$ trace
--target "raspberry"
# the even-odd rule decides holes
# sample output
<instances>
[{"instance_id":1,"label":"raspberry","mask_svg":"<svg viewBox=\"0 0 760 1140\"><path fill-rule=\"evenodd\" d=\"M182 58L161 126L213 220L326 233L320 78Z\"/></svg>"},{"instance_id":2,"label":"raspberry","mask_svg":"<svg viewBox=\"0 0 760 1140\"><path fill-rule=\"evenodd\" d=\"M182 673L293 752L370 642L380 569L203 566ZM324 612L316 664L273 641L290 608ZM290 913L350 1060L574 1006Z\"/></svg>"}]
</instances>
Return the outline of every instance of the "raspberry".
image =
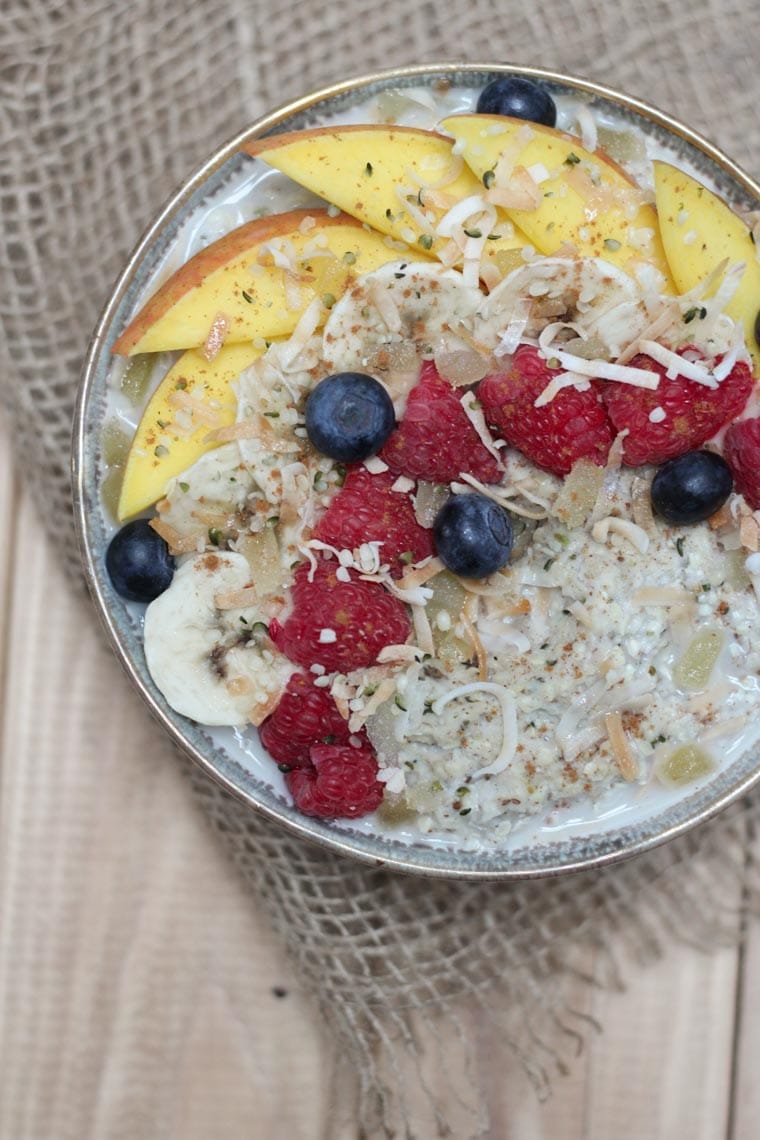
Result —
<instances>
[{"instance_id":1,"label":"raspberry","mask_svg":"<svg viewBox=\"0 0 760 1140\"><path fill-rule=\"evenodd\" d=\"M390 473L372 474L362 465L349 469L344 486L333 498L317 527L314 537L337 548L353 550L366 542L378 541L382 543L380 550L381 561L390 565L393 577L400 577L405 570L405 561L419 561L433 554L432 532L423 528L416 520L410 494L391 491L396 477ZM412 555L401 561L400 555Z\"/></svg>"},{"instance_id":2,"label":"raspberry","mask_svg":"<svg viewBox=\"0 0 760 1140\"><path fill-rule=\"evenodd\" d=\"M373 664L383 646L404 643L410 632L410 624L405 607L380 584L361 580L354 572L348 571L349 581L341 581L337 578L338 562L323 559L316 565L313 581L309 581L310 566L305 562L296 571L292 589L293 611L284 624L274 621L270 623L270 636L277 646L291 661L306 667L318 662L328 671L346 672Z\"/></svg>"},{"instance_id":3,"label":"raspberry","mask_svg":"<svg viewBox=\"0 0 760 1140\"><path fill-rule=\"evenodd\" d=\"M378 769L377 761L371 747L359 748L343 745L317 745L311 748L312 767L308 769L299 768L286 775L286 784L294 799L296 807L306 815L324 818L357 818L375 810L382 801L384 788L376 778Z\"/></svg>"},{"instance_id":4,"label":"raspberry","mask_svg":"<svg viewBox=\"0 0 760 1140\"><path fill-rule=\"evenodd\" d=\"M479 385L478 394L488 424L503 438L538 466L557 475L566 475L578 459L585 458L602 467L605 463L614 435L612 427L595 385L583 392L573 388L562 389L549 403L537 408L534 402L558 372L548 366L535 347L526 345L518 348L512 358L509 370L485 377Z\"/></svg>"},{"instance_id":5,"label":"raspberry","mask_svg":"<svg viewBox=\"0 0 760 1140\"><path fill-rule=\"evenodd\" d=\"M410 392L404 414L398 427L389 437L379 454L393 472L413 478L438 483L447 483L458 478L463 471L487 483L499 482L502 477L500 465L486 448L468 417L456 393L447 382L440 377L433 361L424 361L417 385Z\"/></svg>"},{"instance_id":6,"label":"raspberry","mask_svg":"<svg viewBox=\"0 0 760 1140\"><path fill-rule=\"evenodd\" d=\"M754 510L760 509L760 416L733 423L724 436L723 453L733 476L736 490L743 496L749 506Z\"/></svg>"},{"instance_id":7,"label":"raspberry","mask_svg":"<svg viewBox=\"0 0 760 1140\"><path fill-rule=\"evenodd\" d=\"M294 673L290 678L286 689L274 711L260 726L259 735L262 743L276 763L292 768L310 767L310 747L322 743L348 744L350 734L347 723L340 714L333 698L326 689L316 687L311 677L302 673ZM364 743L368 740L363 729L358 735Z\"/></svg>"},{"instance_id":8,"label":"raspberry","mask_svg":"<svg viewBox=\"0 0 760 1140\"><path fill-rule=\"evenodd\" d=\"M700 447L740 413L746 404L753 385L753 377L746 363L737 363L729 375L714 390L682 376L670 380L665 377L666 368L642 353L631 360L631 366L650 370L659 374L660 381L656 390L649 390L618 383L606 383L604 390L604 399L611 419L617 430L629 429L624 442L624 462L630 466L662 462ZM651 422L650 413L660 407L666 415L658 422Z\"/></svg>"}]
</instances>

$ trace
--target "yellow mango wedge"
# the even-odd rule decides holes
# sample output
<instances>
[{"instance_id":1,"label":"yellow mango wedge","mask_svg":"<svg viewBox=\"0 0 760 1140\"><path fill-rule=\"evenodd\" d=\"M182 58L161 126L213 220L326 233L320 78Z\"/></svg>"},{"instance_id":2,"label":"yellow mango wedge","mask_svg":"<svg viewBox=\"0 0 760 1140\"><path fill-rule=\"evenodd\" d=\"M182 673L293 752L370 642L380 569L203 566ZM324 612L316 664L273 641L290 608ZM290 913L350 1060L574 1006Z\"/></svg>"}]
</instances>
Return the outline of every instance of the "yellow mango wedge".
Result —
<instances>
[{"instance_id":1,"label":"yellow mango wedge","mask_svg":"<svg viewBox=\"0 0 760 1140\"><path fill-rule=\"evenodd\" d=\"M128 453L118 505L118 519L123 521L145 509L162 497L168 480L180 474L205 453L219 444L204 441L214 427L227 426L235 421L236 403L232 382L263 353L249 344L223 346L215 358L210 362L197 350L186 351L167 373L146 406Z\"/></svg>"},{"instance_id":2,"label":"yellow mango wedge","mask_svg":"<svg viewBox=\"0 0 760 1140\"><path fill-rule=\"evenodd\" d=\"M678 290L683 293L693 288L727 257L730 264L745 263L745 269L739 287L725 308L728 315L743 324L746 344L753 358L755 375L760 377L760 348L755 339L755 324L760 308L760 265L748 225L716 195L688 174L664 162L656 161L654 167L656 202L665 252Z\"/></svg>"},{"instance_id":3,"label":"yellow mango wedge","mask_svg":"<svg viewBox=\"0 0 760 1140\"><path fill-rule=\"evenodd\" d=\"M455 115L442 120L440 127L451 134L462 148L463 157L478 179L498 188L505 166L514 174L521 168L536 177L542 197L535 209L504 208L507 215L527 236L532 245L542 254L554 255L565 242L573 243L581 256L600 257L629 272L641 261L653 265L663 276L666 290L674 291L668 265L659 234L657 216L653 206L642 202L642 195L630 177L604 153L585 151L578 140L555 129L517 119L486 115ZM502 171L497 165L503 156Z\"/></svg>"},{"instance_id":4,"label":"yellow mango wedge","mask_svg":"<svg viewBox=\"0 0 760 1140\"><path fill-rule=\"evenodd\" d=\"M452 141L440 134L416 128L375 124L310 129L253 141L245 146L246 153L259 158L334 205L382 233L412 246L417 256L438 255L449 240L431 235L421 222L418 213L430 211L429 225L435 227L450 206L468 197L482 194L483 185L452 151ZM528 243L525 235L511 230L486 243L485 252L498 266L501 253L522 248Z\"/></svg>"},{"instance_id":5,"label":"yellow mango wedge","mask_svg":"<svg viewBox=\"0 0 760 1140\"><path fill-rule=\"evenodd\" d=\"M380 234L370 232L348 215L329 216L324 209L290 211L257 220L239 227L199 252L170 277L147 302L116 341L113 352L124 355L203 347L216 321L222 316L226 324L225 345L291 334L301 314L315 297L336 299L353 279L403 255L388 246ZM267 244L273 242L285 247L295 265L296 277L286 278L287 269L276 266Z\"/></svg>"}]
</instances>

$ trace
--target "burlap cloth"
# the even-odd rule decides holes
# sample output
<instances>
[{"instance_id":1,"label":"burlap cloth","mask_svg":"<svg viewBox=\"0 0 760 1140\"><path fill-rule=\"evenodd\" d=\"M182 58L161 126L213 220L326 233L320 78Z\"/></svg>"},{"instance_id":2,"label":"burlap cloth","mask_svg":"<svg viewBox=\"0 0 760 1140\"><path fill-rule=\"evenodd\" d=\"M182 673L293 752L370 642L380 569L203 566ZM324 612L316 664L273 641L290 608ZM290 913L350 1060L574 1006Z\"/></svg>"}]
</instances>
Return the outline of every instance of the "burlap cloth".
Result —
<instances>
[{"instance_id":1,"label":"burlap cloth","mask_svg":"<svg viewBox=\"0 0 760 1140\"><path fill-rule=\"evenodd\" d=\"M68 473L70 423L78 374L90 330L126 255L165 197L205 155L267 108L340 77L409 62L500 59L569 71L613 85L658 105L702 131L757 177L760 7L754 0L640 0L638 4L584 0L442 2L257 0L245 2L156 0L6 0L1 11L0 179L3 215L2 280L2 395L10 413L20 464L50 534L75 568ZM359 1093L358 1118L367 1135L405 1136L404 1088L416 1080L415 1055L437 1017L457 1020L463 999L503 1023L503 1039L518 1055L541 1093L587 1028L565 1007L564 984L578 977L587 947L597 946L597 969L589 983L619 983L625 968L607 950L613 934L640 960L655 954L671 937L688 938L707 948L735 935L737 918L722 907L741 875L747 909L760 900L760 880L746 854L748 833L760 807L757 795L679 841L606 872L510 886L422 882L362 867L302 844L236 803L183 762L202 810L280 932L308 988L315 992ZM451 1124L450 1111L431 1101L429 1122L418 1125L417 1136L481 1134L486 1125L472 1087L470 1125Z\"/></svg>"}]
</instances>

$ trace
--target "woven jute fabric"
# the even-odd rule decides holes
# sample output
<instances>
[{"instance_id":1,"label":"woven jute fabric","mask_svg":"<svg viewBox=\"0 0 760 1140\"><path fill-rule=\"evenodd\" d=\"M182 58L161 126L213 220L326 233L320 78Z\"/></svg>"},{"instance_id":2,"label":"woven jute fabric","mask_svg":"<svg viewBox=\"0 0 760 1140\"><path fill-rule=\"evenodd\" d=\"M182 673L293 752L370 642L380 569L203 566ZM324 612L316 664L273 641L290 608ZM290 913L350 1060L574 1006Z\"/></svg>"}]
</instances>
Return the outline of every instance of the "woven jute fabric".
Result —
<instances>
[{"instance_id":1,"label":"woven jute fabric","mask_svg":"<svg viewBox=\"0 0 760 1140\"><path fill-rule=\"evenodd\" d=\"M269 107L339 78L410 62L499 60L571 71L655 103L707 135L754 175L758 175L757 54L760 43L760 7L752 0L642 0L637 4L580 0L432 3L255 0L248 2L153 0L5 0L0 17L0 190L2 195L1 392L10 417L23 478L33 491L44 525L78 576L69 487L69 437L76 385L90 330L126 255L166 197L209 152ZM456 1122L431 1099L429 1121L413 1125L417 1136L482 1134L487 1127L465 1063L474 1010L499 1021L503 1038L544 1093L554 1072L566 1065L589 1027L566 1005L567 984L578 985L591 946L597 966L588 983L621 984L627 967L608 948L623 928L631 957L649 959L671 938L689 938L708 948L736 935L735 915L723 907L741 877L748 908L760 899L760 879L746 855L746 836L758 815L759 800L750 798L710 824L652 853L602 872L517 885L422 882L354 864L297 841L232 800L195 770L183 765L202 810L278 929L347 1060L345 1088L336 1090L336 1107L351 1102L366 1135L411 1136L403 1095L418 1073L415 1057L436 1047L435 1021L445 1016L461 1030L461 1066L446 1057L463 1116Z\"/></svg>"}]
</instances>

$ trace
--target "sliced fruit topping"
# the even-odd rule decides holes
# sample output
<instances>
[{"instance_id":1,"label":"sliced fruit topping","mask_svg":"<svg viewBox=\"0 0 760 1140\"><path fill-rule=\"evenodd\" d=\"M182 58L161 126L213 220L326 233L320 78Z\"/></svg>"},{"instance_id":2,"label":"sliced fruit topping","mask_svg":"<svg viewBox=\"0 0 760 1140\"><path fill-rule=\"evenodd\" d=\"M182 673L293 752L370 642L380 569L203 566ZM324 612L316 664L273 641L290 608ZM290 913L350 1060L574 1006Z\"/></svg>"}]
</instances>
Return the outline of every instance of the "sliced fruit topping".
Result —
<instances>
[{"instance_id":1,"label":"sliced fruit topping","mask_svg":"<svg viewBox=\"0 0 760 1140\"><path fill-rule=\"evenodd\" d=\"M753 340L760 287L760 263L751 231L747 223L709 189L685 172L666 163L655 161L653 165L659 226L666 256L678 291L683 293L694 288L727 259L731 265L742 263L744 271L736 290L724 308L728 315L743 325L747 347L752 355L756 375L760 375L760 343Z\"/></svg>"},{"instance_id":2,"label":"sliced fruit topping","mask_svg":"<svg viewBox=\"0 0 760 1140\"><path fill-rule=\"evenodd\" d=\"M364 373L343 372L327 377L318 384L308 397L305 412L306 429L311 443L322 453L340 462L358 462L378 453L395 426L395 411L390 397L378 380Z\"/></svg>"},{"instance_id":3,"label":"sliced fruit topping","mask_svg":"<svg viewBox=\"0 0 760 1140\"><path fill-rule=\"evenodd\" d=\"M439 374L433 361L424 361L419 380L409 396L404 414L398 428L390 435L379 455L394 473L435 483L445 483L456 479L464 472L474 476L484 483L499 482L503 474L500 462L486 446L466 410L461 397Z\"/></svg>"},{"instance_id":4,"label":"sliced fruit topping","mask_svg":"<svg viewBox=\"0 0 760 1140\"><path fill-rule=\"evenodd\" d=\"M654 511L668 522L678 525L691 525L705 520L717 511L729 497L734 485L729 465L722 457L712 452L699 450L685 453L666 462L655 474L651 488L651 500Z\"/></svg>"},{"instance_id":5,"label":"sliced fruit topping","mask_svg":"<svg viewBox=\"0 0 760 1140\"><path fill-rule=\"evenodd\" d=\"M394 475L387 472L372 474L362 466L349 469L343 488L336 493L314 532L316 538L339 550L354 551L365 543L376 542L380 544L379 556L381 563L389 564L393 577L400 577L412 562L419 562L433 553L432 532L418 523L409 491L392 489L397 481Z\"/></svg>"},{"instance_id":6,"label":"sliced fruit topping","mask_svg":"<svg viewBox=\"0 0 760 1140\"><path fill-rule=\"evenodd\" d=\"M512 551L513 533L509 515L500 505L484 495L475 493L466 493L452 496L437 515L433 528L437 554L450 571L463 577L472 578L486 577L505 565Z\"/></svg>"},{"instance_id":7,"label":"sliced fruit topping","mask_svg":"<svg viewBox=\"0 0 760 1140\"><path fill-rule=\"evenodd\" d=\"M672 282L660 238L655 210L625 171L601 152L590 152L569 135L541 124L491 115L456 115L443 120L440 127L453 135L469 166L482 182L486 200L501 208L542 254L554 254L566 243L573 243L579 256L598 256L629 271L642 262L654 266L672 292Z\"/></svg>"},{"instance_id":8,"label":"sliced fruit topping","mask_svg":"<svg viewBox=\"0 0 760 1140\"><path fill-rule=\"evenodd\" d=\"M114 344L113 352L126 355L207 346L213 330L217 330L216 344L289 335L308 304L328 293L338 297L350 279L376 268L396 256L379 234L372 234L347 215L332 217L324 209L290 211L247 223L209 245L188 260L148 300Z\"/></svg>"},{"instance_id":9,"label":"sliced fruit topping","mask_svg":"<svg viewBox=\"0 0 760 1140\"><path fill-rule=\"evenodd\" d=\"M152 527L147 519L138 519L125 525L111 540L107 549L105 561L107 571L116 592L128 600L146 603L152 601L168 588L174 575L175 561L169 553L168 545Z\"/></svg>"},{"instance_id":10,"label":"sliced fruit topping","mask_svg":"<svg viewBox=\"0 0 760 1140\"><path fill-rule=\"evenodd\" d=\"M760 417L753 417L734 424L726 431L723 448L725 458L730 468L737 489L743 496L750 507L754 510L760 509Z\"/></svg>"},{"instance_id":11,"label":"sliced fruit topping","mask_svg":"<svg viewBox=\"0 0 760 1140\"><path fill-rule=\"evenodd\" d=\"M290 768L307 768L311 766L310 751L313 745L324 744L348 745L351 734L346 721L341 715L333 698L326 688L316 687L313 676L298 672L290 677L287 687L274 711L260 726L259 733L262 743L277 764ZM356 736L368 744L363 730Z\"/></svg>"},{"instance_id":12,"label":"sliced fruit topping","mask_svg":"<svg viewBox=\"0 0 760 1140\"><path fill-rule=\"evenodd\" d=\"M311 768L296 768L286 775L286 785L293 796L296 807L306 815L322 818L357 818L376 810L383 798L384 786L377 779L378 765L373 751L369 745L359 748L348 745L323 745L311 747Z\"/></svg>"},{"instance_id":13,"label":"sliced fruit topping","mask_svg":"<svg viewBox=\"0 0 760 1140\"><path fill-rule=\"evenodd\" d=\"M554 100L544 87L532 80L519 76L507 76L494 79L485 87L478 98L476 110L480 114L507 116L537 122L549 127L555 127L557 114Z\"/></svg>"},{"instance_id":14,"label":"sliced fruit topping","mask_svg":"<svg viewBox=\"0 0 760 1140\"><path fill-rule=\"evenodd\" d=\"M512 358L508 370L488 376L480 383L477 394L487 422L497 434L539 466L558 475L566 475L580 458L586 458L603 467L614 436L613 428L598 395L599 387L593 381L585 391L570 387L561 389L551 401L536 408L535 403L551 382L559 375L560 369L551 367L534 346L519 346Z\"/></svg>"},{"instance_id":15,"label":"sliced fruit topping","mask_svg":"<svg viewBox=\"0 0 760 1140\"><path fill-rule=\"evenodd\" d=\"M452 140L437 133L410 127L359 124L293 132L251 142L245 147L248 153L265 161L311 191L379 231L414 248L415 257L448 253L451 233L439 233L438 228L446 215L463 201L480 195L484 187L453 150ZM496 229L484 235L481 247L488 257L525 245L525 235L515 234L511 227Z\"/></svg>"},{"instance_id":16,"label":"sliced fruit topping","mask_svg":"<svg viewBox=\"0 0 760 1140\"><path fill-rule=\"evenodd\" d=\"M726 377L714 387L709 387L681 374L668 380L667 367L642 354L629 361L632 367L649 370L659 375L658 386L652 390L623 384L605 384L603 395L608 413L617 431L627 431L623 446L625 464L632 466L661 462L700 447L742 411L746 404L753 386L753 378L748 366L742 362L737 363Z\"/></svg>"},{"instance_id":17,"label":"sliced fruit topping","mask_svg":"<svg viewBox=\"0 0 760 1140\"><path fill-rule=\"evenodd\" d=\"M232 384L261 354L263 349L242 344L224 346L211 362L196 350L189 350L170 368L146 406L128 453L118 504L118 518L124 519L144 510L164 494L169 479L182 473L206 452L219 446L210 436L214 429L227 426L235 421L235 395Z\"/></svg>"},{"instance_id":18,"label":"sliced fruit topping","mask_svg":"<svg viewBox=\"0 0 760 1140\"><path fill-rule=\"evenodd\" d=\"M372 664L386 645L404 644L410 632L410 623L404 605L377 583L362 580L351 570L347 570L348 582L338 577L339 563L322 559L312 570L308 564L302 564L296 571L292 589L293 611L283 625L273 620L270 626L270 636L277 646L291 661L304 666L321 665L328 671L346 672Z\"/></svg>"}]
</instances>

